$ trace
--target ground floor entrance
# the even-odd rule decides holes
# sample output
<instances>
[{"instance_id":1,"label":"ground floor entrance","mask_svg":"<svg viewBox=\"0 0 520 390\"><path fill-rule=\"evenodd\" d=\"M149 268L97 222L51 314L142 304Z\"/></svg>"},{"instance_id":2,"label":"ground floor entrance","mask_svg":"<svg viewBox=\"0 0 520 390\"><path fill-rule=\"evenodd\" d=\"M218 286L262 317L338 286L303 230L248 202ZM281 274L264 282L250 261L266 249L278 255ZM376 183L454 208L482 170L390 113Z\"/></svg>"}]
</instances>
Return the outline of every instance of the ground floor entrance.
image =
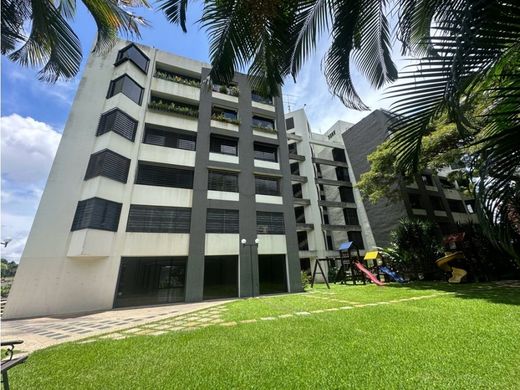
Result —
<instances>
[{"instance_id":1,"label":"ground floor entrance","mask_svg":"<svg viewBox=\"0 0 520 390\"><path fill-rule=\"evenodd\" d=\"M287 284L287 275L286 256L283 254L272 254L268 255L258 255L259 277L260 294L268 294L285 293L288 291Z\"/></svg>"},{"instance_id":2,"label":"ground floor entrance","mask_svg":"<svg viewBox=\"0 0 520 390\"><path fill-rule=\"evenodd\" d=\"M120 307L150 305L180 302L184 302L185 298L186 267L187 257L122 257L115 300L114 307Z\"/></svg>"}]
</instances>

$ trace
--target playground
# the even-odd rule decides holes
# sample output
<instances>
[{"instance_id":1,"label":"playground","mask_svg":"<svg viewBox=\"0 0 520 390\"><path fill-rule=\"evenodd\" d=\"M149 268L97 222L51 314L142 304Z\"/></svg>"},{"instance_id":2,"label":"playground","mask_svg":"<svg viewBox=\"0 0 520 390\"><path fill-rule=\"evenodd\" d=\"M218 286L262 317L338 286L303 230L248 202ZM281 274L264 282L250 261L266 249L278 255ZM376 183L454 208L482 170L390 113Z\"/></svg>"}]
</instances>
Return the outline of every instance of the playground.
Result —
<instances>
[{"instance_id":1,"label":"playground","mask_svg":"<svg viewBox=\"0 0 520 390\"><path fill-rule=\"evenodd\" d=\"M34 352L26 363L12 370L12 387L26 389L145 388L178 389L203 388L242 388L261 389L284 388L392 388L413 389L422 388L463 389L478 388L511 389L518 385L517 371L520 352L517 345L520 338L520 282L461 284L414 282L403 284L391 282L382 287L374 285L331 284L329 289L322 283L305 293L240 300L222 305L219 310L203 309L197 312L159 320Z\"/></svg>"}]
</instances>

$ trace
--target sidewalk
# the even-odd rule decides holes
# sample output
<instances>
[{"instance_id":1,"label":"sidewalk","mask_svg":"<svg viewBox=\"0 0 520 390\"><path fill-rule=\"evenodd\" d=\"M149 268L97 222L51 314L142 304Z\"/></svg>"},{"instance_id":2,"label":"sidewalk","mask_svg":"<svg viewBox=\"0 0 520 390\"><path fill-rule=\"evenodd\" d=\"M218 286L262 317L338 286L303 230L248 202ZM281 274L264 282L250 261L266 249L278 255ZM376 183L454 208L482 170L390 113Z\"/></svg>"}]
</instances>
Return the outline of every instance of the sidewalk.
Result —
<instances>
[{"instance_id":1,"label":"sidewalk","mask_svg":"<svg viewBox=\"0 0 520 390\"><path fill-rule=\"evenodd\" d=\"M118 309L88 314L68 316L44 317L20 320L2 320L1 327L1 334L2 340L19 339L25 341L19 348L24 352L31 352L65 342L77 340L101 334L138 326L148 323L174 317L224 304L233 300L218 300L184 304L180 304L124 309Z\"/></svg>"}]
</instances>

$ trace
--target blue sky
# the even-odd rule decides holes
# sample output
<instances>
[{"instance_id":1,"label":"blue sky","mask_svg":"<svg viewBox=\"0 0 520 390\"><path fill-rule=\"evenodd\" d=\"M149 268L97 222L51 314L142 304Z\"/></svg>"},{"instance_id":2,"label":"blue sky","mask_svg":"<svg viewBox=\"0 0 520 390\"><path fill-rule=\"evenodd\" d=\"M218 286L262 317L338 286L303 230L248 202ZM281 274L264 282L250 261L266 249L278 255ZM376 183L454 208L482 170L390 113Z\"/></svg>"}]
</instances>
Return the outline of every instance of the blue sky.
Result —
<instances>
[{"instance_id":1,"label":"blue sky","mask_svg":"<svg viewBox=\"0 0 520 390\"><path fill-rule=\"evenodd\" d=\"M23 68L2 57L1 77L2 153L2 200L1 239L12 238L11 243L2 252L2 256L15 261L20 257L63 130L81 75L70 81L50 85L37 80L37 70ZM292 111L306 106L306 111L314 131L323 132L339 119L354 122L369 114L346 109L338 99L331 96L320 68L321 59L327 48L328 37L324 37L318 46L316 55L304 65L296 84L291 77L287 79L283 89L286 110L289 103ZM197 2L191 2L188 17L188 33L184 34L178 26L169 24L163 14L150 10L138 10L137 13L143 16L151 23L152 27L142 29L142 37L137 42L205 62L210 62L207 36L195 23L201 12ZM95 37L95 23L79 1L78 11L72 26L82 43L84 57L82 70ZM388 105L381 98L381 92L372 90L362 78L355 76L360 93L372 109Z\"/></svg>"}]
</instances>

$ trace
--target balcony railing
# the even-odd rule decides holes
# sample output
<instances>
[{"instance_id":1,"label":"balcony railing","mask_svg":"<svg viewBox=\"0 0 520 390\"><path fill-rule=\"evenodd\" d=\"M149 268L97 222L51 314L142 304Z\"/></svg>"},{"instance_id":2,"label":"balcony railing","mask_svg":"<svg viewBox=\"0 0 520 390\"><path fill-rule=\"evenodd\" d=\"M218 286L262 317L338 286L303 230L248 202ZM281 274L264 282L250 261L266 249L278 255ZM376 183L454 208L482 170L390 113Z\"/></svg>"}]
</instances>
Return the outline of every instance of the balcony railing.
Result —
<instances>
[{"instance_id":1,"label":"balcony railing","mask_svg":"<svg viewBox=\"0 0 520 390\"><path fill-rule=\"evenodd\" d=\"M154 77L190 86L194 87L199 88L201 84L200 81L190 77L181 75L171 72L163 70L156 70Z\"/></svg>"},{"instance_id":2,"label":"balcony railing","mask_svg":"<svg viewBox=\"0 0 520 390\"><path fill-rule=\"evenodd\" d=\"M196 118L198 117L198 107L176 102L170 100L153 97L147 107L151 109L171 113Z\"/></svg>"}]
</instances>

